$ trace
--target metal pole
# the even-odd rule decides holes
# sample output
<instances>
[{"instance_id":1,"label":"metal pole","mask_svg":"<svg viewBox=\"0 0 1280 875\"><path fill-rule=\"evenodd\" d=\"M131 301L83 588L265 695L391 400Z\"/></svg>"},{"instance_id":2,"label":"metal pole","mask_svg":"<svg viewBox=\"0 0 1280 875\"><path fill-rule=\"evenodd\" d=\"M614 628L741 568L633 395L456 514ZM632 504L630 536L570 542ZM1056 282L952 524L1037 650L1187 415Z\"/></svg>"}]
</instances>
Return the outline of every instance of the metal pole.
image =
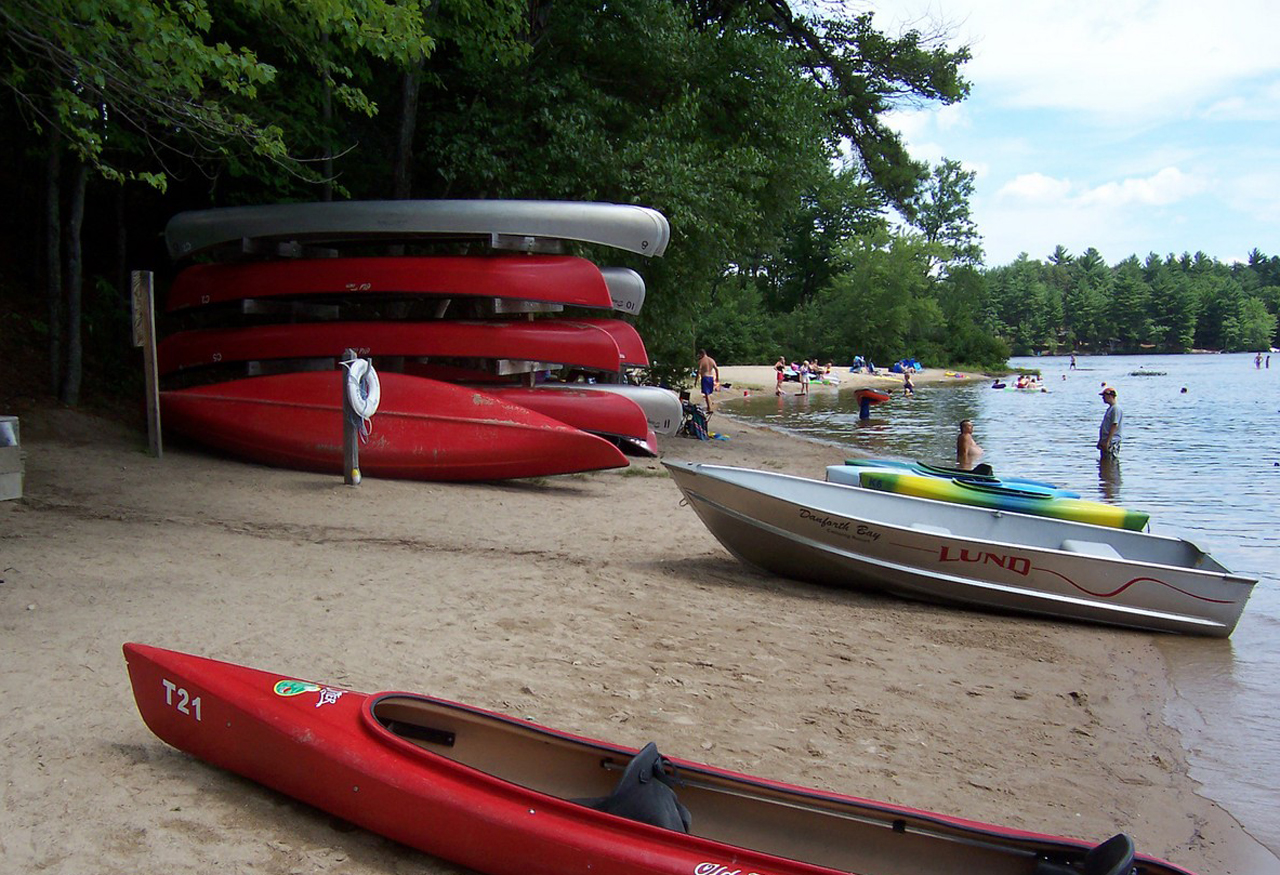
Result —
<instances>
[{"instance_id":1,"label":"metal pole","mask_svg":"<svg viewBox=\"0 0 1280 875\"><path fill-rule=\"evenodd\" d=\"M351 405L347 385L348 364L355 361L358 356L354 349L346 348L343 353L340 366L343 376L341 382L343 426L343 462L344 484L349 485L359 485L362 479L359 468L359 434L358 419Z\"/></svg>"}]
</instances>

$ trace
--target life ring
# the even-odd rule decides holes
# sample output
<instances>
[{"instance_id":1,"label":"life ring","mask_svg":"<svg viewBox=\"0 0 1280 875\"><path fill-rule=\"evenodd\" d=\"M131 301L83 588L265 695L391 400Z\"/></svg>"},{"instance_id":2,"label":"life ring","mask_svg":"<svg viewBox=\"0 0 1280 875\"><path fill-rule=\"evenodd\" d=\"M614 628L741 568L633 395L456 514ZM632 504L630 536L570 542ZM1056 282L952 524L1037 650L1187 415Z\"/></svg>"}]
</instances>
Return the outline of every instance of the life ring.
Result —
<instances>
[{"instance_id":1,"label":"life ring","mask_svg":"<svg viewBox=\"0 0 1280 875\"><path fill-rule=\"evenodd\" d=\"M357 358L352 361L343 363L347 369L346 388L348 402L351 410L360 420L367 429L368 422L377 411L380 401L380 383L376 371L369 360Z\"/></svg>"}]
</instances>

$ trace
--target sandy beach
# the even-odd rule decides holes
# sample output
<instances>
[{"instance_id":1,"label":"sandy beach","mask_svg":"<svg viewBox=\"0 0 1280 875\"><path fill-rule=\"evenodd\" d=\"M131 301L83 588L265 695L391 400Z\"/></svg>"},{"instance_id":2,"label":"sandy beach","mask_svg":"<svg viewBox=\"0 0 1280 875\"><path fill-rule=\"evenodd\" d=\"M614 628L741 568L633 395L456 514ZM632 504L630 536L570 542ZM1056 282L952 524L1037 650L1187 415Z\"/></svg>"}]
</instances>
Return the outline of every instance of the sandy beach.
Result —
<instances>
[{"instance_id":1,"label":"sandy beach","mask_svg":"<svg viewBox=\"0 0 1280 875\"><path fill-rule=\"evenodd\" d=\"M0 612L4 625L0 857L6 871L172 873L179 870L278 873L450 873L458 868L374 836L175 751L149 733L134 706L119 647L127 640L155 644L358 690L410 689L482 706L561 729L636 746L654 739L666 753L763 776L1030 830L1101 840L1126 830L1141 849L1207 875L1266 871L1254 843L1224 811L1196 794L1177 735L1160 717L1170 689L1151 635L953 610L784 580L743 567L707 533L656 459L638 461L626 470L497 484L453 485L369 479L351 488L335 477L252 466L171 442L160 461L145 455L145 434L64 409L23 412L25 498L0 503ZM711 420L725 441L665 440L664 457L750 466L816 477L842 454L735 420L726 410ZM773 388L773 370L724 368L718 401ZM885 388L902 384L895 376L862 378ZM956 378L928 371L915 382Z\"/></svg>"}]
</instances>

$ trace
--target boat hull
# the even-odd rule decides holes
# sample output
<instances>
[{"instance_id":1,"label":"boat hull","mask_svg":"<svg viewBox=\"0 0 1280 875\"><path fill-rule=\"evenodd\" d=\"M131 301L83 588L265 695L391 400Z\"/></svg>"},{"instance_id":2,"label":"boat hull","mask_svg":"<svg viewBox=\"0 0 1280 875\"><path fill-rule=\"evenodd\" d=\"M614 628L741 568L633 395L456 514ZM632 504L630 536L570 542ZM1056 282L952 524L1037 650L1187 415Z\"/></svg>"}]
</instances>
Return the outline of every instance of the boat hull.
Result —
<instances>
[{"instance_id":1,"label":"boat hull","mask_svg":"<svg viewBox=\"0 0 1280 875\"><path fill-rule=\"evenodd\" d=\"M1234 628L1257 581L1231 573L1190 542L1156 535L965 506L745 469L664 461L694 511L723 545L741 560L779 575L931 602L1153 630L1226 637Z\"/></svg>"},{"instance_id":2,"label":"boat hull","mask_svg":"<svg viewBox=\"0 0 1280 875\"><path fill-rule=\"evenodd\" d=\"M617 394L632 400L642 408L650 426L657 435L675 436L683 423L683 408L678 395L673 391L656 386L638 385L615 383L546 383L542 388L563 391L588 391Z\"/></svg>"},{"instance_id":3,"label":"boat hull","mask_svg":"<svg viewBox=\"0 0 1280 875\"><path fill-rule=\"evenodd\" d=\"M1034 492L1018 488L967 482L957 478L949 479L906 472L861 468L858 474L858 481L862 487L898 494L1085 523L1141 531L1150 520L1147 513L1104 503ZM845 472L837 471L827 478L834 481Z\"/></svg>"},{"instance_id":4,"label":"boat hull","mask_svg":"<svg viewBox=\"0 0 1280 875\"><path fill-rule=\"evenodd\" d=\"M641 312L646 296L646 285L641 275L631 268L604 267L601 271L609 291L613 309L628 315L637 315Z\"/></svg>"},{"instance_id":5,"label":"boat hull","mask_svg":"<svg viewBox=\"0 0 1280 875\"><path fill-rule=\"evenodd\" d=\"M612 308L610 289L601 270L586 259L564 256L498 256L371 257L285 260L192 265L179 273L168 293L166 304L168 312L247 299L323 295L374 296L417 295L456 297L506 298L591 308Z\"/></svg>"},{"instance_id":6,"label":"boat hull","mask_svg":"<svg viewBox=\"0 0 1280 875\"><path fill-rule=\"evenodd\" d=\"M499 480L581 472L627 466L627 459L610 442L484 392L389 372L381 376L381 402L366 443L358 448L362 474L392 478L453 481ZM324 473L341 473L343 461L342 374L338 370L256 377L160 394L164 426L203 444L255 462Z\"/></svg>"},{"instance_id":7,"label":"boat hull","mask_svg":"<svg viewBox=\"0 0 1280 875\"><path fill-rule=\"evenodd\" d=\"M616 373L622 367L622 356L611 333L597 326L554 319L465 321L459 320L289 323L184 331L165 337L157 347L158 371L163 375L189 368L255 360L339 357L349 347L362 356L469 357L489 359L513 359L556 363Z\"/></svg>"},{"instance_id":8,"label":"boat hull","mask_svg":"<svg viewBox=\"0 0 1280 875\"><path fill-rule=\"evenodd\" d=\"M480 239L527 248L541 241L574 241L599 244L652 257L662 256L670 238L670 224L658 210L634 205L585 202L514 200L400 200L392 201L347 201L231 207L179 213L169 221L164 232L169 253L175 261L217 248L241 247L244 241L327 243L370 240L404 241L428 238Z\"/></svg>"},{"instance_id":9,"label":"boat hull","mask_svg":"<svg viewBox=\"0 0 1280 875\"><path fill-rule=\"evenodd\" d=\"M499 399L522 406L587 432L609 437L625 439L635 448L649 455L657 455L656 438L641 407L631 399L622 395L584 390L552 390L544 388L533 388L498 386L485 386L482 391Z\"/></svg>"},{"instance_id":10,"label":"boat hull","mask_svg":"<svg viewBox=\"0 0 1280 875\"><path fill-rule=\"evenodd\" d=\"M618 346L623 365L629 367L649 367L650 361L643 340L634 326L620 319L597 317L571 319L574 323L587 325L601 329L610 335Z\"/></svg>"},{"instance_id":11,"label":"boat hull","mask_svg":"<svg viewBox=\"0 0 1280 875\"><path fill-rule=\"evenodd\" d=\"M690 834L625 818L570 801L608 792L636 750L572 735L465 705L408 693L362 693L130 642L123 647L136 703L144 722L160 739L179 749L401 843L491 875L730 875L735 872L769 875L824 875L855 871L865 875L953 875L960 872L1031 875L1041 857L1078 865L1089 845L1078 841L1003 828L893 805L789 786L673 758L678 793L694 814ZM1190 875L1173 865L1141 856L1147 875Z\"/></svg>"}]
</instances>

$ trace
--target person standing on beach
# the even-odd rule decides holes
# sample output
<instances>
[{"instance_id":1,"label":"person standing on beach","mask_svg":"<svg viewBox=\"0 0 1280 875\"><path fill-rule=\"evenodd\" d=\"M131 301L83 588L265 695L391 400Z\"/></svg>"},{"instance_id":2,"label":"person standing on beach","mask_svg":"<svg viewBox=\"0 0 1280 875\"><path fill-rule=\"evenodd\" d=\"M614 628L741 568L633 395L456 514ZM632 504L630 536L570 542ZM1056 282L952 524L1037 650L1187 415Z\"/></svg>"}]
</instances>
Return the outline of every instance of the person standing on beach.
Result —
<instances>
[{"instance_id":1,"label":"person standing on beach","mask_svg":"<svg viewBox=\"0 0 1280 875\"><path fill-rule=\"evenodd\" d=\"M973 436L973 425L970 419L963 419L959 425L959 433L957 439L956 457L958 467L967 470L971 470L983 454L983 450L976 442Z\"/></svg>"},{"instance_id":2,"label":"person standing on beach","mask_svg":"<svg viewBox=\"0 0 1280 875\"><path fill-rule=\"evenodd\" d=\"M786 366L784 357L780 357L775 365L776 377L776 384L775 395L780 396L784 395L783 386Z\"/></svg>"},{"instance_id":3,"label":"person standing on beach","mask_svg":"<svg viewBox=\"0 0 1280 875\"><path fill-rule=\"evenodd\" d=\"M1097 447L1101 454L1102 459L1118 460L1121 443L1122 412L1116 401L1116 390L1109 386L1100 391L1100 396L1107 406L1107 410L1101 422Z\"/></svg>"},{"instance_id":4,"label":"person standing on beach","mask_svg":"<svg viewBox=\"0 0 1280 875\"><path fill-rule=\"evenodd\" d=\"M720 377L717 363L703 348L698 351L697 373L700 379L700 387L708 414L712 412L711 396L719 383Z\"/></svg>"},{"instance_id":5,"label":"person standing on beach","mask_svg":"<svg viewBox=\"0 0 1280 875\"><path fill-rule=\"evenodd\" d=\"M810 363L806 359L801 365L799 375L801 388L799 394L802 395L807 395L810 381Z\"/></svg>"}]
</instances>

